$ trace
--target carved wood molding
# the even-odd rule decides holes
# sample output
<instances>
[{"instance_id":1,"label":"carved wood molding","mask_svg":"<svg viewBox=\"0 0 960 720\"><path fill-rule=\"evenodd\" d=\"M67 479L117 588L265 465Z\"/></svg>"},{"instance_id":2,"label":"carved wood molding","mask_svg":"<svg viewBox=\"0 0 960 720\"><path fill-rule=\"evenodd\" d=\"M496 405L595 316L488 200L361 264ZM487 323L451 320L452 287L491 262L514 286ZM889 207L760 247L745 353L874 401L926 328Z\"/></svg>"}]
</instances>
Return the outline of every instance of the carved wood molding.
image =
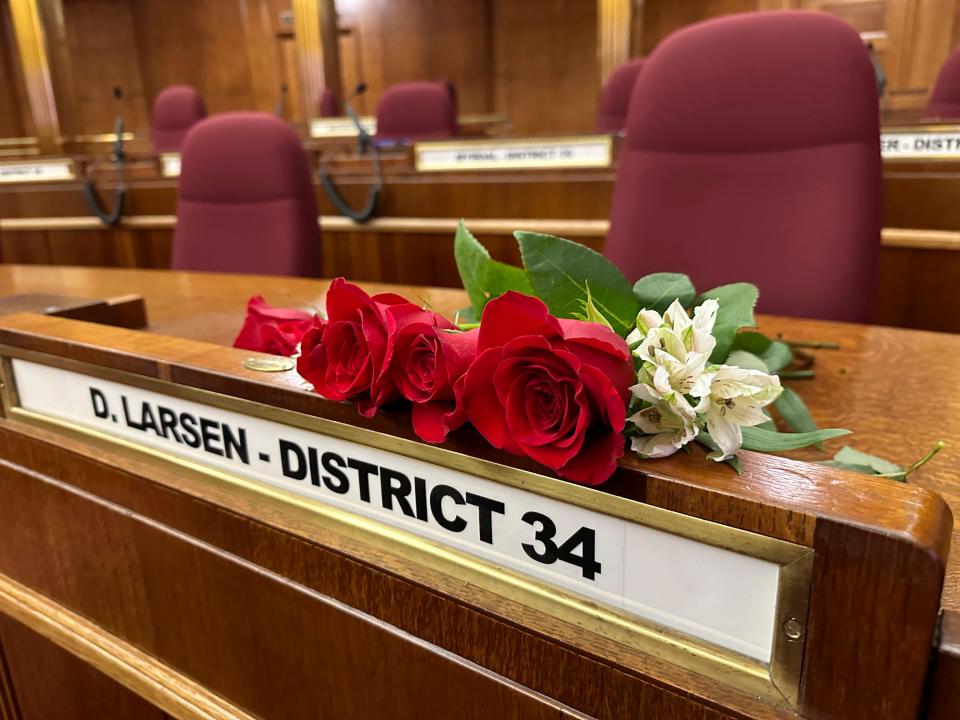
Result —
<instances>
[{"instance_id":1,"label":"carved wood molding","mask_svg":"<svg viewBox=\"0 0 960 720\"><path fill-rule=\"evenodd\" d=\"M0 610L89 664L179 720L255 720L253 716L233 705L146 653L108 633L95 624L0 573Z\"/></svg>"}]
</instances>

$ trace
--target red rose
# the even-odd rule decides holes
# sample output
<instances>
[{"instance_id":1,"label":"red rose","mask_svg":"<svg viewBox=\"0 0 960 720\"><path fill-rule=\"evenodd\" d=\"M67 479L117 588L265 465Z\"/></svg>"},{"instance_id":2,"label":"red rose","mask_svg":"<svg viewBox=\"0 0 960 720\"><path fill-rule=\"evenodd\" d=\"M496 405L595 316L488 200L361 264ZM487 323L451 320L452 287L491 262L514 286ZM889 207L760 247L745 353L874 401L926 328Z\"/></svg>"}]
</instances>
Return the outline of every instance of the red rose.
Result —
<instances>
[{"instance_id":1,"label":"red rose","mask_svg":"<svg viewBox=\"0 0 960 720\"><path fill-rule=\"evenodd\" d=\"M556 471L560 476L584 484L600 484L610 477L624 451L623 431L630 386L637 381L626 342L610 329L595 323L554 318L540 300L511 291L485 305L478 338L477 358L464 375L460 398L466 417L493 446L528 457Z\"/></svg>"},{"instance_id":2,"label":"red rose","mask_svg":"<svg viewBox=\"0 0 960 720\"><path fill-rule=\"evenodd\" d=\"M393 353L397 332L410 322L450 325L434 313L423 309L392 293L370 296L358 286L348 283L342 278L336 278L331 283L326 296L326 320L322 319L304 336L297 367L300 374L313 385L317 392L331 400L355 400L359 411L365 416L371 417L380 406L397 398L399 394L388 371Z\"/></svg>"},{"instance_id":3,"label":"red rose","mask_svg":"<svg viewBox=\"0 0 960 720\"><path fill-rule=\"evenodd\" d=\"M412 416L414 430L421 439L434 443L442 442L448 433L465 422L465 415L455 401L455 387L476 355L478 331L452 332L428 323L417 322L406 325L397 335L394 359L394 375L396 385L401 395L413 403Z\"/></svg>"},{"instance_id":4,"label":"red rose","mask_svg":"<svg viewBox=\"0 0 960 720\"><path fill-rule=\"evenodd\" d=\"M249 298L245 321L232 346L238 348L288 356L293 355L303 336L313 324L313 314L299 309L273 307L267 304L262 295Z\"/></svg>"}]
</instances>

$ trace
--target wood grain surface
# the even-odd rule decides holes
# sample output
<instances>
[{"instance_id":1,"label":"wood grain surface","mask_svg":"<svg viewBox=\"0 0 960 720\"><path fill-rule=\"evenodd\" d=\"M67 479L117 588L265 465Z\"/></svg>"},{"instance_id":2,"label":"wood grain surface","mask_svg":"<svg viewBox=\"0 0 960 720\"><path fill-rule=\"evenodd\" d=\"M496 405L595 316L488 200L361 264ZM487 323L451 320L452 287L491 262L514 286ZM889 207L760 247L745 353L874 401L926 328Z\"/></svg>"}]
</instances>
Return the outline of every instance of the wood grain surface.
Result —
<instances>
[{"instance_id":1,"label":"wood grain surface","mask_svg":"<svg viewBox=\"0 0 960 720\"><path fill-rule=\"evenodd\" d=\"M920 486L933 487L955 505L958 499L949 448L908 485L831 471L812 465L747 453L743 477L694 455L649 464L630 459L609 488L653 504L808 544L833 558L829 566L820 564L816 582L823 592L812 608L804 702L819 713L842 710L842 717L896 717L918 703L926 662L919 661L886 677L891 664L884 648L896 647L915 657L925 658L938 598L918 591L939 585L950 513ZM188 342L195 339L228 345L241 321L246 297L262 292L272 304L319 306L326 282L226 275L56 268L4 267L0 269L0 289L38 292L59 285L80 296L95 286L102 292L135 286L147 298L152 330L181 339L156 339L145 344L136 333L32 316L4 317L2 339L27 347L102 362L112 348L120 351L123 369L266 401L317 414L318 402L350 423L365 424L348 406L334 406L307 392L297 377L267 382L239 368L245 353ZM894 449L909 456L892 458L907 463L935 440L921 435L942 430L950 443L948 418L958 401L940 392L943 414L924 423L924 414L910 413L908 436L901 416L913 410L913 400L932 376L945 388L960 386L950 351L960 338L880 328L763 317L761 327L792 340L838 340L842 350L817 352L817 380L794 383L822 423L848 425L858 432L856 446L889 456ZM448 313L466 303L462 291L399 287L393 289ZM410 435L405 418L382 412L375 421L377 429ZM882 676L895 692L866 699L853 690ZM875 635L868 652L858 636L840 630L866 622ZM956 568L952 565L942 603L957 606ZM907 568L915 570L917 593L894 592ZM857 527L886 527L887 537L867 541ZM862 586L872 591L866 608L855 601ZM846 695L836 683L841 670L849 678ZM841 589L849 595L849 602L837 604L835 597ZM631 472L634 465L644 475L640 483ZM889 616L906 620L890 624Z\"/></svg>"}]
</instances>

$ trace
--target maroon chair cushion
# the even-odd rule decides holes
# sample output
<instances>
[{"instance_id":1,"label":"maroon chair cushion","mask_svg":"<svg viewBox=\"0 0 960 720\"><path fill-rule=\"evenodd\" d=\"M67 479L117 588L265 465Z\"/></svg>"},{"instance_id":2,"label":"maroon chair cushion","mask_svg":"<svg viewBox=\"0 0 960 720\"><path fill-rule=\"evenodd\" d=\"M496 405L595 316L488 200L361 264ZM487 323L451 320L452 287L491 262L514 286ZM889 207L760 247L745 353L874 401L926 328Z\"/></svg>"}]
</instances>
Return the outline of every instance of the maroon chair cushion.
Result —
<instances>
[{"instance_id":1,"label":"maroon chair cushion","mask_svg":"<svg viewBox=\"0 0 960 720\"><path fill-rule=\"evenodd\" d=\"M608 133L619 133L624 127L634 84L643 67L644 61L641 57L631 60L615 69L608 79L602 90L599 103L597 127L598 131Z\"/></svg>"},{"instance_id":2,"label":"maroon chair cushion","mask_svg":"<svg viewBox=\"0 0 960 720\"><path fill-rule=\"evenodd\" d=\"M185 85L175 85L166 88L158 94L154 104L153 121L153 143L155 152L178 152L188 131L193 125L207 116L207 110L203 99L193 87Z\"/></svg>"},{"instance_id":3,"label":"maroon chair cushion","mask_svg":"<svg viewBox=\"0 0 960 720\"><path fill-rule=\"evenodd\" d=\"M325 88L321 95L318 108L320 117L324 118L331 117L335 117L343 115L336 96L333 90L329 88Z\"/></svg>"},{"instance_id":4,"label":"maroon chair cushion","mask_svg":"<svg viewBox=\"0 0 960 720\"><path fill-rule=\"evenodd\" d=\"M321 276L320 236L313 183L307 158L295 132L279 118L266 113L238 112L216 115L197 124L188 134L183 146L172 263L174 269L286 275Z\"/></svg>"},{"instance_id":5,"label":"maroon chair cushion","mask_svg":"<svg viewBox=\"0 0 960 720\"><path fill-rule=\"evenodd\" d=\"M421 81L399 83L387 89L381 97L377 107L377 126L376 139L393 141L439 139L454 137L458 133L456 112L449 88L445 83Z\"/></svg>"},{"instance_id":6,"label":"maroon chair cushion","mask_svg":"<svg viewBox=\"0 0 960 720\"><path fill-rule=\"evenodd\" d=\"M648 59L635 86L629 114L614 193L606 254L632 279L656 271L686 272L700 289L737 281L753 282L760 287L760 309L769 313L865 322L872 318L879 259L882 193L876 84L870 59L856 32L840 19L814 12L762 12L724 17L690 26L666 38Z\"/></svg>"},{"instance_id":7,"label":"maroon chair cushion","mask_svg":"<svg viewBox=\"0 0 960 720\"><path fill-rule=\"evenodd\" d=\"M926 116L933 119L960 119L960 47L951 53L940 70L926 109Z\"/></svg>"}]
</instances>

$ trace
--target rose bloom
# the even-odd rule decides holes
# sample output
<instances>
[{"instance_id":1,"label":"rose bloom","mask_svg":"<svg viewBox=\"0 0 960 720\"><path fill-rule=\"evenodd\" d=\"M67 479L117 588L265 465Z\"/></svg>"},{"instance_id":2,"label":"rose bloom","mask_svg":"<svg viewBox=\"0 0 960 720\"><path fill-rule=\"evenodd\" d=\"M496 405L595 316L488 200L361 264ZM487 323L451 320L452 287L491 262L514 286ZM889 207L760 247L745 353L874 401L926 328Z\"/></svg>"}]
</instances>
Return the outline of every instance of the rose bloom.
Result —
<instances>
[{"instance_id":1,"label":"rose bloom","mask_svg":"<svg viewBox=\"0 0 960 720\"><path fill-rule=\"evenodd\" d=\"M442 442L450 431L463 424L465 416L455 399L455 388L462 383L462 376L475 358L478 336L477 329L466 332L452 331L430 323L416 322L407 325L398 333L396 341L393 368L396 385L401 395L413 403L412 418L414 431L423 440L434 443Z\"/></svg>"},{"instance_id":2,"label":"rose bloom","mask_svg":"<svg viewBox=\"0 0 960 720\"><path fill-rule=\"evenodd\" d=\"M299 309L271 307L261 295L249 298L244 323L232 346L238 348L287 356L294 355L301 340L313 324L313 314Z\"/></svg>"},{"instance_id":3,"label":"rose bloom","mask_svg":"<svg viewBox=\"0 0 960 720\"><path fill-rule=\"evenodd\" d=\"M326 296L326 319L319 318L303 338L297 366L299 374L312 384L318 393L331 400L355 400L360 413L371 418L380 406L398 398L399 394L389 371L397 333L407 324L413 322L449 326L448 322L431 311L425 310L397 295L388 293L371 296L359 287L337 277L331 283Z\"/></svg>"},{"instance_id":4,"label":"rose bloom","mask_svg":"<svg viewBox=\"0 0 960 720\"><path fill-rule=\"evenodd\" d=\"M554 318L540 300L511 291L485 305L478 337L477 358L465 373L459 395L466 418L491 444L515 454L527 456L557 472L562 477L583 484L600 484L610 477L624 451L623 432L629 388L637 380L626 342L609 328L596 323Z\"/></svg>"}]
</instances>

